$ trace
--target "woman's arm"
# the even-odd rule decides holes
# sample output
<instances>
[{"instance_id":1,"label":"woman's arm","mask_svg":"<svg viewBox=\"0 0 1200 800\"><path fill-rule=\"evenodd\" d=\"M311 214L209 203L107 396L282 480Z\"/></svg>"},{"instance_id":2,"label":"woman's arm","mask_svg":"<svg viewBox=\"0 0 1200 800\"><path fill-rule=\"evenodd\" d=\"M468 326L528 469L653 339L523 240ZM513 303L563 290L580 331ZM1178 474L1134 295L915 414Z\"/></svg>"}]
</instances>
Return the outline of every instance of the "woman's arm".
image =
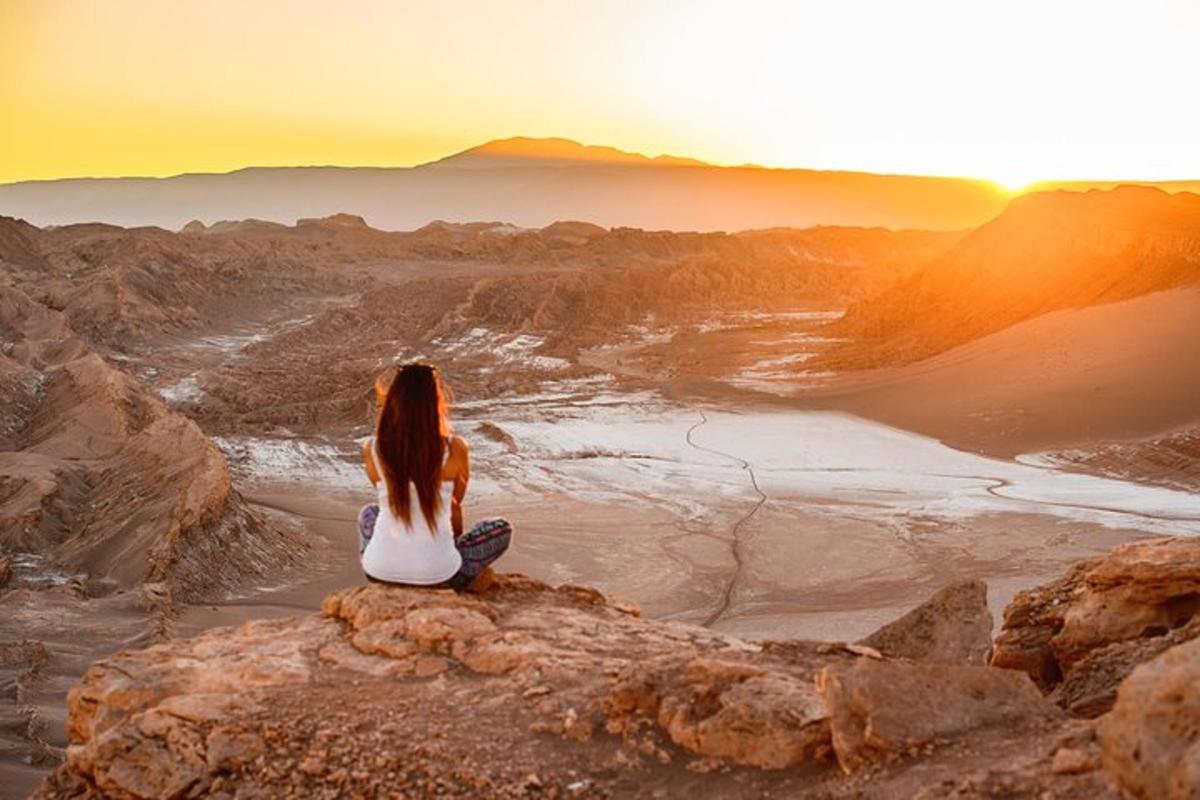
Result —
<instances>
[{"instance_id":1,"label":"woman's arm","mask_svg":"<svg viewBox=\"0 0 1200 800\"><path fill-rule=\"evenodd\" d=\"M464 530L462 503L466 493L470 477L470 465L469 448L464 440L455 436L451 441L452 458L457 463L451 505L451 521L453 534L456 539L462 535Z\"/></svg>"},{"instance_id":2,"label":"woman's arm","mask_svg":"<svg viewBox=\"0 0 1200 800\"><path fill-rule=\"evenodd\" d=\"M373 485L378 485L381 477L373 457L373 437L364 442L362 452L367 474Z\"/></svg>"}]
</instances>

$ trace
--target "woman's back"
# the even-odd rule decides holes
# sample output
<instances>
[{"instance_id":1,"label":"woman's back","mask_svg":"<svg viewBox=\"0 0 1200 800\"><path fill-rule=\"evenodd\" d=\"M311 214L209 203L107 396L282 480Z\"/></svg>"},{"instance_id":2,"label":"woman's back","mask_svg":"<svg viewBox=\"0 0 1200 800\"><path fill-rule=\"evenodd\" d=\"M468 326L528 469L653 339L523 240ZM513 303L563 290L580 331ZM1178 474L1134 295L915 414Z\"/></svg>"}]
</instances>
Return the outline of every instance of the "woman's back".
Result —
<instances>
[{"instance_id":1,"label":"woman's back","mask_svg":"<svg viewBox=\"0 0 1200 800\"><path fill-rule=\"evenodd\" d=\"M375 436L364 443L363 454L368 476L376 487L379 502L362 507L358 520L362 566L368 577L391 583L442 586L462 590L481 591L491 580L490 565L508 548L512 533L506 520L483 520L464 531L462 502L470 479L469 448L464 440L451 435L446 400L435 366L412 362L376 379L375 390L378 406Z\"/></svg>"},{"instance_id":2,"label":"woman's back","mask_svg":"<svg viewBox=\"0 0 1200 800\"><path fill-rule=\"evenodd\" d=\"M406 489L410 494L411 521L407 524L394 514L387 480L379 480L377 487L379 512L372 535L362 555L362 567L368 575L378 580L399 583L430 585L446 581L458 571L462 562L454 541L451 514L454 479L438 481L439 502L432 526L420 509L415 486L411 482ZM379 457L373 441L370 451L377 464ZM446 453L448 459L450 450L447 446Z\"/></svg>"}]
</instances>

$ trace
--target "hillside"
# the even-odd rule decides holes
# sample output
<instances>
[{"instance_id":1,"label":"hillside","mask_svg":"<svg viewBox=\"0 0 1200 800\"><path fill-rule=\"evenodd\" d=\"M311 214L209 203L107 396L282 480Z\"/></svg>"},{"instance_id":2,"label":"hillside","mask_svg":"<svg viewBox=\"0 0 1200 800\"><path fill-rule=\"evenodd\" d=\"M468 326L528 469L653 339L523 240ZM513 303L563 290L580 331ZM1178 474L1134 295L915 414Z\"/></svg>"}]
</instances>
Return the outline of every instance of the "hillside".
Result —
<instances>
[{"instance_id":1,"label":"hillside","mask_svg":"<svg viewBox=\"0 0 1200 800\"><path fill-rule=\"evenodd\" d=\"M1156 188L1125 186L1106 191L1036 193L1014 199L1000 216L968 234L952 248L884 292L855 304L835 328L853 341L829 354L828 363L842 367L886 366L914 362L1052 311L1118 301L1200 282L1200 195L1185 193L1172 195Z\"/></svg>"},{"instance_id":2,"label":"hillside","mask_svg":"<svg viewBox=\"0 0 1200 800\"><path fill-rule=\"evenodd\" d=\"M192 420L169 408L156 393L94 351L71 328L66 317L7 284L0 278L0 540L0 683L6 687L0 707L0 795L9 796L10 781L25 785L59 757L63 693L93 658L120 646L153 641L169 632L182 603L223 598L269 578L274 579L303 563L314 547L291 528L257 514L234 487L225 457Z\"/></svg>"}]
</instances>

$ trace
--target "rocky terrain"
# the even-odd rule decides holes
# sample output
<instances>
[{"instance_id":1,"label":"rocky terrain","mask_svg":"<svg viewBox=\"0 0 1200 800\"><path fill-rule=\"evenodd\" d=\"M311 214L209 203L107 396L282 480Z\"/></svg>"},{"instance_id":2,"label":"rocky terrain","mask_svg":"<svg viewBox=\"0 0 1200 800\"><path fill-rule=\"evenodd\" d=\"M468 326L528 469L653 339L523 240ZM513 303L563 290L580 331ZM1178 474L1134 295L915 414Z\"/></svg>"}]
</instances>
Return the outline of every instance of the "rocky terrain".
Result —
<instances>
[{"instance_id":1,"label":"rocky terrain","mask_svg":"<svg viewBox=\"0 0 1200 800\"><path fill-rule=\"evenodd\" d=\"M67 756L42 794L104 792L117 796L370 794L385 780L411 795L668 796L1114 796L1118 785L1147 797L1172 796L1191 773L1143 766L1123 743L1155 740L1155 753L1187 752L1141 714L1162 686L1183 686L1194 632L1196 554L1185 539L1102 550L1152 534L1200 532L1194 499L1200 370L1195 350L1194 197L1123 188L1109 193L1024 197L994 222L968 234L829 227L714 233L651 231L566 221L529 229L505 222L433 223L409 232L378 231L357 215L307 216L290 225L260 220L190 222L179 231L87 224L40 228L4 217L0 225L0 782L21 795ZM480 598L359 586L351 521L366 488L352 454L369 427L370 381L386 365L413 357L437 361L457 396L453 418L475 453L474 510L515 515L522 538L506 560L534 578L509 577ZM654 622L590 589L550 586L582 582L640 602ZM1008 608L994 649L987 602ZM929 602L863 638L940 587ZM295 618L332 592L322 615ZM235 620L283 616L210 632ZM68 704L66 692L97 661Z\"/></svg>"},{"instance_id":2,"label":"rocky terrain","mask_svg":"<svg viewBox=\"0 0 1200 800\"><path fill-rule=\"evenodd\" d=\"M989 667L990 615L978 584L955 585L861 644L795 641L750 643L695 627L641 620L636 609L582 587L552 587L514 574L479 596L374 585L347 588L326 598L320 614L215 630L193 639L124 652L94 665L70 695L68 761L38 790L41 797L323 796L654 797L686 793L700 797L1103 797L1188 798L1200 790L1195 772L1198 592L1200 543L1172 538L1129 545L1076 567L1057 582L1021 594L1008 610Z\"/></svg>"},{"instance_id":3,"label":"rocky terrain","mask_svg":"<svg viewBox=\"0 0 1200 800\"><path fill-rule=\"evenodd\" d=\"M163 387L210 433L275 427L331 433L361 421L367 385L381 366L407 354L440 358L458 388L480 394L538 385L538 370L495 369L496 353L456 351L453 341L478 330L493 347L515 343L546 357L575 359L582 349L613 343L630 327L701 322L721 313L840 306L877 290L959 239L958 234L832 228L757 231L734 236L600 228L586 223L560 223L528 231L499 223L433 224L406 234L374 230L357 217L342 215L285 226L257 221L187 226L183 233L87 224L42 230L16 220L0 220L8 280L36 301L62 313L74 331L140 378ZM561 362L542 361L556 377L580 377L596 370L558 367Z\"/></svg>"},{"instance_id":4,"label":"rocky terrain","mask_svg":"<svg viewBox=\"0 0 1200 800\"><path fill-rule=\"evenodd\" d=\"M253 581L286 572L312 548L287 529L252 512L233 487L225 458L192 420L168 409L158 396L93 351L72 330L64 313L46 307L10 285L0 285L0 401L5 409L0 437L0 678L6 688L0 703L0 755L33 767L55 763L62 740L61 695L91 659L120 645L167 636L179 604L223 597Z\"/></svg>"},{"instance_id":5,"label":"rocky terrain","mask_svg":"<svg viewBox=\"0 0 1200 800\"><path fill-rule=\"evenodd\" d=\"M169 637L183 608L241 597L287 582L332 545L293 517L244 500L226 462L246 434L345 436L362 426L370 381L384 363L423 351L442 359L464 393L536 386L540 378L589 374L561 359L655 313L680 321L717 309L800 302L813 294L856 296L956 239L954 235L839 229L764 231L739 237L607 229L584 223L558 223L536 231L499 224L434 224L406 234L378 231L347 214L285 226L255 221L189 225L183 232L89 224L44 229L0 218L0 385L5 411L0 429L0 674L5 682L0 745L4 781L26 786L57 759L64 741L62 697L89 662L118 648ZM455 350L465 335L488 345L473 354ZM554 331L572 331L571 338L548 342Z\"/></svg>"},{"instance_id":6,"label":"rocky terrain","mask_svg":"<svg viewBox=\"0 0 1200 800\"><path fill-rule=\"evenodd\" d=\"M98 590L156 584L179 596L199 598L227 589L278 564L286 544L250 514L233 489L224 457L193 422L174 412L136 380L103 360L72 333L64 314L39 304L16 288L0 287L0 329L7 347L0 357L4 390L3 503L0 507L5 549L45 558L63 571L86 573ZM209 567L215 552L230 560L227 569L214 575Z\"/></svg>"}]
</instances>

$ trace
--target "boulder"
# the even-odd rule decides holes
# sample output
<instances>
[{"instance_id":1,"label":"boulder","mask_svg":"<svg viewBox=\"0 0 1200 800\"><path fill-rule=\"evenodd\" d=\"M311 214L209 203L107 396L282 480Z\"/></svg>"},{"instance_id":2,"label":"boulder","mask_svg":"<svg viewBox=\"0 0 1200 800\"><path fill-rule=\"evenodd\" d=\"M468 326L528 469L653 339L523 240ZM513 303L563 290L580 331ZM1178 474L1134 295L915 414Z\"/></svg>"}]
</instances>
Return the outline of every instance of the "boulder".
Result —
<instances>
[{"instance_id":1,"label":"boulder","mask_svg":"<svg viewBox=\"0 0 1200 800\"><path fill-rule=\"evenodd\" d=\"M1058 721L1062 715L1058 708L1044 698L1027 674L988 667L910 663L862 658L852 664L825 668L816 679L829 715L832 745L843 771L852 772L873 763L886 761L935 743L979 729L1001 725L1016 729Z\"/></svg>"},{"instance_id":2,"label":"boulder","mask_svg":"<svg viewBox=\"0 0 1200 800\"><path fill-rule=\"evenodd\" d=\"M931 598L897 620L885 626L858 643L875 649L885 656L932 663L986 665L990 656L993 619L987 605L987 586L983 581L972 580L949 585L941 589Z\"/></svg>"},{"instance_id":3,"label":"boulder","mask_svg":"<svg viewBox=\"0 0 1200 800\"><path fill-rule=\"evenodd\" d=\"M461 726L449 739L474 746L480 719L507 729L495 744L509 749L547 732L581 747L606 728L615 735L601 749L623 749L667 763L683 753L737 765L774 768L821 762L830 752L824 703L812 683L815 668L856 658L843 644L798 643L764 649L699 627L641 621L636 610L583 587L550 587L522 576L501 576L484 595L373 584L343 590L325 599L322 615L250 623L115 656L94 664L68 698L69 745L66 764L45 787L82 786L120 797L170 797L208 792L229 773L264 768L269 774L244 779L278 794L289 779L326 781L339 769L324 759L308 758L309 772L277 774L268 764L294 758L267 730L317 724L336 715L393 717L406 708L417 710L416 725L442 719ZM362 775L375 775L375 735L367 731L344 745L362 759ZM368 785L337 783L339 792L373 794ZM288 709L298 717L283 721Z\"/></svg>"},{"instance_id":4,"label":"boulder","mask_svg":"<svg viewBox=\"0 0 1200 800\"><path fill-rule=\"evenodd\" d=\"M669 657L666 662L634 664L618 677L607 702L608 730L614 733L628 732L628 720L651 719L678 745L701 755L715 757L766 769L781 769L821 760L829 754L829 734L825 706L810 676L774 672L748 663L711 658L695 658L679 664Z\"/></svg>"},{"instance_id":5,"label":"boulder","mask_svg":"<svg viewBox=\"0 0 1200 800\"><path fill-rule=\"evenodd\" d=\"M1160 539L1123 544L1104 556L1077 564L1063 578L1019 594L1005 611L1003 628L994 645L992 665L1025 671L1047 692L1065 683L1069 688L1059 695L1077 713L1092 716L1106 711L1114 687L1139 659L1150 657L1200 631L1190 624L1200 609L1200 539Z\"/></svg>"},{"instance_id":6,"label":"boulder","mask_svg":"<svg viewBox=\"0 0 1200 800\"><path fill-rule=\"evenodd\" d=\"M1171 649L1134 669L1121 685L1112 711L1099 722L1098 730L1104 767L1130 795L1149 800L1195 800L1200 797L1200 641L1195 639Z\"/></svg>"},{"instance_id":7,"label":"boulder","mask_svg":"<svg viewBox=\"0 0 1200 800\"><path fill-rule=\"evenodd\" d=\"M1083 590L1064 613L1062 627L1051 643L1059 663L1069 667L1093 650L1113 642L1160 636L1185 624L1200 610L1200 539L1165 539L1130 544L1117 548L1083 575Z\"/></svg>"},{"instance_id":8,"label":"boulder","mask_svg":"<svg viewBox=\"0 0 1200 800\"><path fill-rule=\"evenodd\" d=\"M11 561L7 556L0 552L0 588L3 588L7 584L11 577L12 573Z\"/></svg>"}]
</instances>

